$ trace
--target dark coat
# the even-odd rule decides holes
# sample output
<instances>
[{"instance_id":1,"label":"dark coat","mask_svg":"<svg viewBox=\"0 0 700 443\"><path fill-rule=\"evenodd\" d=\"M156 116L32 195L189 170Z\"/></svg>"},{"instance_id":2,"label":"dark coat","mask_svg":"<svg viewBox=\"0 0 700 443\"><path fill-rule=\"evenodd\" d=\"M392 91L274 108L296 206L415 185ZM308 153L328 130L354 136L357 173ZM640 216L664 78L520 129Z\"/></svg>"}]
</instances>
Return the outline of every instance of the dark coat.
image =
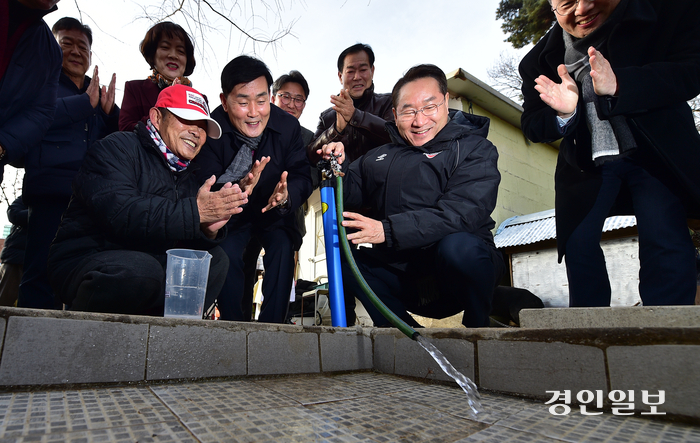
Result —
<instances>
[{"instance_id":1,"label":"dark coat","mask_svg":"<svg viewBox=\"0 0 700 443\"><path fill-rule=\"evenodd\" d=\"M486 139L489 125L488 118L450 109L450 120L434 139L420 147L410 146L401 138L394 123L387 123L387 130L394 142L372 150L351 164L344 180L344 202L346 211L370 208L366 216L383 222L386 242L374 247L389 263L408 261L413 252L433 245L449 234L460 232L468 232L476 235L493 247L494 243L491 231L495 224L490 215L495 208L500 175L497 166L498 155L496 147Z\"/></svg>"},{"instance_id":2,"label":"dark coat","mask_svg":"<svg viewBox=\"0 0 700 443\"><path fill-rule=\"evenodd\" d=\"M93 253L109 250L133 250L159 255L174 247L208 250L218 243L208 239L201 230L196 196L200 185L191 169L176 173L171 171L163 155L152 140L145 126L140 122L134 132L116 132L96 143L88 153L73 184L73 194L49 253L48 271L52 286L60 294L68 274L84 259ZM217 238L221 239L225 233L221 229Z\"/></svg>"},{"instance_id":3,"label":"dark coat","mask_svg":"<svg viewBox=\"0 0 700 443\"><path fill-rule=\"evenodd\" d=\"M55 117L41 144L30 149L26 156L23 192L26 202L31 205L31 196L61 196L69 198L72 192L71 185L87 152L96 141L117 130L119 108L115 105L110 115L105 114L100 105L95 108L91 107L89 95L85 94L91 79L86 76L82 90L78 89L74 82L61 72L58 90Z\"/></svg>"},{"instance_id":4,"label":"dark coat","mask_svg":"<svg viewBox=\"0 0 700 443\"><path fill-rule=\"evenodd\" d=\"M118 126L120 131L132 131L136 126L139 121L146 123L149 117L149 111L155 104L161 89L152 81L148 79L128 81L125 84L124 92Z\"/></svg>"},{"instance_id":5,"label":"dark coat","mask_svg":"<svg viewBox=\"0 0 700 443\"><path fill-rule=\"evenodd\" d=\"M310 196L312 189L309 164L301 138L301 128L297 119L271 103L270 115L258 147L254 154L254 161L270 155L270 161L266 166L247 204L241 213L233 216L227 225L230 230L236 230L252 222L256 230L269 230L284 228L290 235L297 250L301 242L295 212ZM219 140L209 139L192 163L197 165L196 173L201 184L214 174L218 179L231 163L240 148L241 144L234 134L235 129L230 122L227 114L220 105L210 114L221 126L222 134ZM287 211L273 210L261 213L273 193L283 171L289 172L287 178L290 207Z\"/></svg>"},{"instance_id":6,"label":"dark coat","mask_svg":"<svg viewBox=\"0 0 700 443\"><path fill-rule=\"evenodd\" d=\"M700 136L695 127L687 101L700 94L700 2L693 0L636 0L629 2L622 20L614 26L605 44L598 50L608 59L617 78L619 89L618 97L599 97L599 118L604 119L621 115L625 117L638 145L632 156L682 198L691 215L700 211ZM583 106L580 100L575 121L567 127L561 146L555 175L557 236L560 260L564 253L566 242L573 231L590 210L596 198L601 182L600 170L592 163L590 134L585 121ZM519 67L523 80L524 112L522 116L522 127L526 137L535 142L550 142L561 138L555 111L543 103L534 87L534 80L541 74L559 82L556 68L564 59L563 29L557 23L525 57ZM614 210L615 214L630 213L629 203L621 200Z\"/></svg>"},{"instance_id":7,"label":"dark coat","mask_svg":"<svg viewBox=\"0 0 700 443\"><path fill-rule=\"evenodd\" d=\"M11 163L20 165L29 149L38 145L51 124L56 106L56 95L59 75L62 63L62 52L49 28L43 20L39 19L25 30L13 53L10 63L0 82L0 143L6 150L6 154L0 162L0 166ZM7 29L3 27L1 32L7 34ZM2 177L2 167L0 167L0 182Z\"/></svg>"},{"instance_id":8,"label":"dark coat","mask_svg":"<svg viewBox=\"0 0 700 443\"><path fill-rule=\"evenodd\" d=\"M307 147L307 151L312 164L316 165L320 159L316 151L326 144L333 142L343 142L346 156L345 164L349 165L353 161L374 148L390 142L391 140L385 129L386 122L394 120L392 109L392 101L391 94L375 94L374 85L368 88L360 99L354 100L355 111L351 120L342 133L338 132L335 126L337 113L331 107L321 113L317 129L312 142Z\"/></svg>"},{"instance_id":9,"label":"dark coat","mask_svg":"<svg viewBox=\"0 0 700 443\"><path fill-rule=\"evenodd\" d=\"M23 202L21 195L8 207L7 213L8 219L12 225L10 233L5 240L0 257L0 262L5 263L23 265L25 253L27 234L28 212L27 206Z\"/></svg>"},{"instance_id":10,"label":"dark coat","mask_svg":"<svg viewBox=\"0 0 700 443\"><path fill-rule=\"evenodd\" d=\"M313 138L314 134L311 130L304 128L306 127L301 127L302 135L302 141L305 147L309 143L310 143Z\"/></svg>"}]
</instances>

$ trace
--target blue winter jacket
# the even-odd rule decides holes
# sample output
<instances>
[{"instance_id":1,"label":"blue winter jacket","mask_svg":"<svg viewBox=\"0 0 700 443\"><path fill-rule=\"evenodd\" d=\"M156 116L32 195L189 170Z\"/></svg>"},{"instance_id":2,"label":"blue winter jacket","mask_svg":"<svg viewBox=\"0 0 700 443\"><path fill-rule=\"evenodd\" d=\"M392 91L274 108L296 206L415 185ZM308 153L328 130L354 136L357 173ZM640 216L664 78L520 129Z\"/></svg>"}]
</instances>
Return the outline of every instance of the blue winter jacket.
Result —
<instances>
[{"instance_id":1,"label":"blue winter jacket","mask_svg":"<svg viewBox=\"0 0 700 443\"><path fill-rule=\"evenodd\" d=\"M45 135L41 143L29 149L26 159L23 192L25 200L34 196L59 196L70 197L72 192L71 184L79 169L87 152L95 142L118 130L119 108L115 105L110 115L106 114L99 105L94 109L90 103L90 97L85 93L91 79L86 75L83 88L79 89L71 79L61 72L59 82L56 104L56 110L53 123Z\"/></svg>"}]
</instances>

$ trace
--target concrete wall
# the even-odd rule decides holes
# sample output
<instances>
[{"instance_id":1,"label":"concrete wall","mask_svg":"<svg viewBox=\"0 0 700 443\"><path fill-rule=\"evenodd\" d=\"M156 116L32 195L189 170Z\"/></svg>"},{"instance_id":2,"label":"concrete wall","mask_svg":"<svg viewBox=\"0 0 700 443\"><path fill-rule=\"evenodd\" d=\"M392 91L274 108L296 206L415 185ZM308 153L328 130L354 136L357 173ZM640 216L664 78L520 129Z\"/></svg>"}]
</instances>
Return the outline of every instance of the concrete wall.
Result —
<instances>
[{"instance_id":1,"label":"concrete wall","mask_svg":"<svg viewBox=\"0 0 700 443\"><path fill-rule=\"evenodd\" d=\"M147 383L167 380L375 370L381 372L430 380L451 381L417 343L394 329L308 327L216 321L186 320L106 314L77 313L0 307L0 389L13 390L20 386L57 386L120 383ZM660 411L700 420L700 373L696 369L700 356L700 327L658 328L506 329L425 329L420 332L441 351L459 371L472 379L480 388L544 400L552 396L545 391L560 390L601 390L606 394L613 390L666 390L666 400ZM644 405L638 401L636 409L644 410Z\"/></svg>"},{"instance_id":2,"label":"concrete wall","mask_svg":"<svg viewBox=\"0 0 700 443\"><path fill-rule=\"evenodd\" d=\"M542 299L546 307L568 307L568 281L564 262L558 265L556 248L518 253L513 254L512 261L513 286L529 290ZM607 240L601 242L606 261L612 292L611 306L632 306L641 301L639 294L639 277L638 240L636 236L621 239Z\"/></svg>"}]
</instances>

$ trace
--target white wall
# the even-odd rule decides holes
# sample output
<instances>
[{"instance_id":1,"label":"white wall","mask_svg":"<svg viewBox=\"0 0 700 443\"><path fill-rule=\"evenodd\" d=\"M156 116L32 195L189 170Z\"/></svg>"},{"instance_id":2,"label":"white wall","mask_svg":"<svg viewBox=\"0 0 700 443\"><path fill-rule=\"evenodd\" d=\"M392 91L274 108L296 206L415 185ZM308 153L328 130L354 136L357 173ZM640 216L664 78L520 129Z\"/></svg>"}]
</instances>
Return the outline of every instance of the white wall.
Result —
<instances>
[{"instance_id":1,"label":"white wall","mask_svg":"<svg viewBox=\"0 0 700 443\"><path fill-rule=\"evenodd\" d=\"M556 247L545 250L513 254L512 260L513 276L513 286L527 289L542 299L546 307L568 307L568 283L564 261L558 265ZM611 306L632 306L641 301L638 289L639 275L638 240L636 236L627 238L604 241L601 243L606 260L612 292Z\"/></svg>"}]
</instances>

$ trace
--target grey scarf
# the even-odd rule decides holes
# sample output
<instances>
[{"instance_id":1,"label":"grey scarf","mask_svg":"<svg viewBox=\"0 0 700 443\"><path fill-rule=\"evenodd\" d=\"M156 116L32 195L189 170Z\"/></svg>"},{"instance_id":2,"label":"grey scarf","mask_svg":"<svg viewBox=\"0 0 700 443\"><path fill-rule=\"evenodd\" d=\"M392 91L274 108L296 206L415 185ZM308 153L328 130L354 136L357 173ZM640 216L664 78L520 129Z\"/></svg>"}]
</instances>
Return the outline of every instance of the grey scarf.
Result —
<instances>
[{"instance_id":1,"label":"grey scarf","mask_svg":"<svg viewBox=\"0 0 700 443\"><path fill-rule=\"evenodd\" d=\"M592 159L597 166L609 161L626 156L637 147L633 135L628 126L624 116L615 116L607 120L601 120L598 116L599 96L595 93L590 73L591 69L587 52L588 48L592 46L600 50L608 36L611 29L621 18L628 0L623 0L602 26L586 37L578 39L564 31L563 36L565 47L565 64L570 75L580 84L586 118L592 141Z\"/></svg>"},{"instance_id":2,"label":"grey scarf","mask_svg":"<svg viewBox=\"0 0 700 443\"><path fill-rule=\"evenodd\" d=\"M236 131L234 133L237 139L241 141L242 145L231 163L223 174L218 178L217 183L225 183L230 182L235 183L241 180L251 169L253 161L254 152L260 142L262 135L257 137L252 138L242 135Z\"/></svg>"}]
</instances>

